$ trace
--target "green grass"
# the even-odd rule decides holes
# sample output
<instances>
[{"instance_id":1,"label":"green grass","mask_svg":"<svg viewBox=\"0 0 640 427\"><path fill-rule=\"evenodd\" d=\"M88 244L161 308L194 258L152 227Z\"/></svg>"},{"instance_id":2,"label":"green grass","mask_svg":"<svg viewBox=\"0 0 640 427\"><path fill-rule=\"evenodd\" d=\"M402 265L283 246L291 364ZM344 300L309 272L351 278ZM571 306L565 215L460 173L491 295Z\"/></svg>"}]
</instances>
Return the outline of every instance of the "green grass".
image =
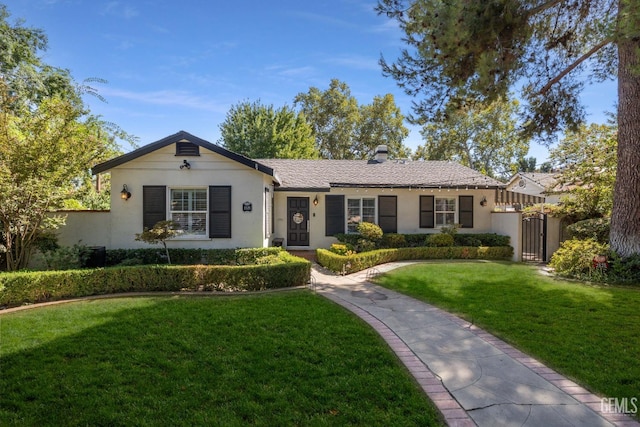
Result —
<instances>
[{"instance_id":1,"label":"green grass","mask_svg":"<svg viewBox=\"0 0 640 427\"><path fill-rule=\"evenodd\" d=\"M435 409L378 335L356 317L319 296L300 291L267 295L213 298L191 297L150 297L91 300L0 315L0 425L108 425L112 426L149 425L440 425L440 419Z\"/></svg>"},{"instance_id":2,"label":"green grass","mask_svg":"<svg viewBox=\"0 0 640 427\"><path fill-rule=\"evenodd\" d=\"M503 262L434 262L405 267L381 276L378 281L381 285L415 297L461 316L540 360L589 389L606 397L640 397L640 288L590 286L573 282L563 282L542 275L532 266Z\"/></svg>"}]
</instances>

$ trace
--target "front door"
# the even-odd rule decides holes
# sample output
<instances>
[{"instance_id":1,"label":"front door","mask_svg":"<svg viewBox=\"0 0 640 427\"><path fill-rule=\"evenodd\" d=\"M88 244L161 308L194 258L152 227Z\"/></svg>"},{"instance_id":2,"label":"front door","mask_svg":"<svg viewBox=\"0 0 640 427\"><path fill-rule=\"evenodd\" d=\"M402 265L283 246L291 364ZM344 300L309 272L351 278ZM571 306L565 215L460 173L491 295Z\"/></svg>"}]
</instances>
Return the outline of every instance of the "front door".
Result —
<instances>
[{"instance_id":1,"label":"front door","mask_svg":"<svg viewBox=\"0 0 640 427\"><path fill-rule=\"evenodd\" d=\"M288 215L287 232L288 238L286 244L288 246L309 246L309 197L287 197L287 209Z\"/></svg>"}]
</instances>

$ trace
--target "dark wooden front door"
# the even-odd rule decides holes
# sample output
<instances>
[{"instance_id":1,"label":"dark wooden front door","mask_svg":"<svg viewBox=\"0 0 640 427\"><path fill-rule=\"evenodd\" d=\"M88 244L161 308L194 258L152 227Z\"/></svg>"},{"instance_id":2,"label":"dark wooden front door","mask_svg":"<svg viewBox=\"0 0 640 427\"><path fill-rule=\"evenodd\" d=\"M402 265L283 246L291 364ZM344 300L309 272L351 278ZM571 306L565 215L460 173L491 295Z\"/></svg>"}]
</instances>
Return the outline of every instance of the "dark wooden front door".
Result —
<instances>
[{"instance_id":1,"label":"dark wooden front door","mask_svg":"<svg viewBox=\"0 0 640 427\"><path fill-rule=\"evenodd\" d=\"M287 233L288 236L286 244L288 246L309 246L309 231L308 227L309 221L309 197L287 197L287 210L288 214Z\"/></svg>"}]
</instances>

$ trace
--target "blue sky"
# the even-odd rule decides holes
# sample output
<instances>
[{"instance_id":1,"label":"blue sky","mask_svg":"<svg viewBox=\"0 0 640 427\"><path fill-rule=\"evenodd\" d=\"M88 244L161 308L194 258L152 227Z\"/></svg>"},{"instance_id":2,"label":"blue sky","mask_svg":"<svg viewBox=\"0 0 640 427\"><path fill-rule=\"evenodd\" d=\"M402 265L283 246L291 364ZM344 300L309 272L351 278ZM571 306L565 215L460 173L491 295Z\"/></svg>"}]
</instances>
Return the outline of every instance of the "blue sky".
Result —
<instances>
[{"instance_id":1,"label":"blue sky","mask_svg":"<svg viewBox=\"0 0 640 427\"><path fill-rule=\"evenodd\" d=\"M369 104L375 95L393 94L404 115L410 112L411 100L390 78L383 77L378 62L381 54L392 61L402 48L401 35L394 22L373 12L375 1L355 0L302 1L284 0L273 1L245 0L226 1L208 0L144 0L122 1L82 0L4 0L13 19L22 18L28 26L43 29L48 36L49 47L43 58L47 63L69 69L77 81L95 77L108 80L108 85L95 85L108 102L87 98L91 110L140 138L141 145L155 141L182 129L214 143L220 139L219 128L231 106L240 102L256 100L279 107L292 104L294 96L314 86L324 91L333 77L346 82L360 104ZM605 111L613 111L616 94L615 82L588 87L583 94L590 122L606 122ZM418 128L410 127L411 133L405 144L414 149L421 142ZM548 153L545 148L533 143L530 153L543 162Z\"/></svg>"}]
</instances>

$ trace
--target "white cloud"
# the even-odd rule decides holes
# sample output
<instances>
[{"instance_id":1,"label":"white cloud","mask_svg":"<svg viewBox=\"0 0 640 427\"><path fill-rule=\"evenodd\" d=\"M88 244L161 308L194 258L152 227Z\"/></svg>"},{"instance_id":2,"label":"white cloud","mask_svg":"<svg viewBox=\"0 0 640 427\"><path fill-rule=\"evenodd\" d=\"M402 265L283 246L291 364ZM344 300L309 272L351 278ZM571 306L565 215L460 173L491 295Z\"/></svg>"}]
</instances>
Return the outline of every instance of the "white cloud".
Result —
<instances>
[{"instance_id":1,"label":"white cloud","mask_svg":"<svg viewBox=\"0 0 640 427\"><path fill-rule=\"evenodd\" d=\"M163 90L147 92L138 92L126 90L104 88L100 93L107 98L118 98L150 105L159 106L170 106L217 112L226 112L229 106L213 102L207 99L187 91L175 90Z\"/></svg>"},{"instance_id":2,"label":"white cloud","mask_svg":"<svg viewBox=\"0 0 640 427\"><path fill-rule=\"evenodd\" d=\"M106 4L104 8L104 13L110 15L118 16L126 19L130 19L135 17L139 15L139 12L133 7L129 5L120 3L119 1L111 1Z\"/></svg>"},{"instance_id":3,"label":"white cloud","mask_svg":"<svg viewBox=\"0 0 640 427\"><path fill-rule=\"evenodd\" d=\"M353 69L368 70L376 71L380 70L377 58L373 58L356 55L340 55L331 57L325 60L325 62Z\"/></svg>"}]
</instances>

